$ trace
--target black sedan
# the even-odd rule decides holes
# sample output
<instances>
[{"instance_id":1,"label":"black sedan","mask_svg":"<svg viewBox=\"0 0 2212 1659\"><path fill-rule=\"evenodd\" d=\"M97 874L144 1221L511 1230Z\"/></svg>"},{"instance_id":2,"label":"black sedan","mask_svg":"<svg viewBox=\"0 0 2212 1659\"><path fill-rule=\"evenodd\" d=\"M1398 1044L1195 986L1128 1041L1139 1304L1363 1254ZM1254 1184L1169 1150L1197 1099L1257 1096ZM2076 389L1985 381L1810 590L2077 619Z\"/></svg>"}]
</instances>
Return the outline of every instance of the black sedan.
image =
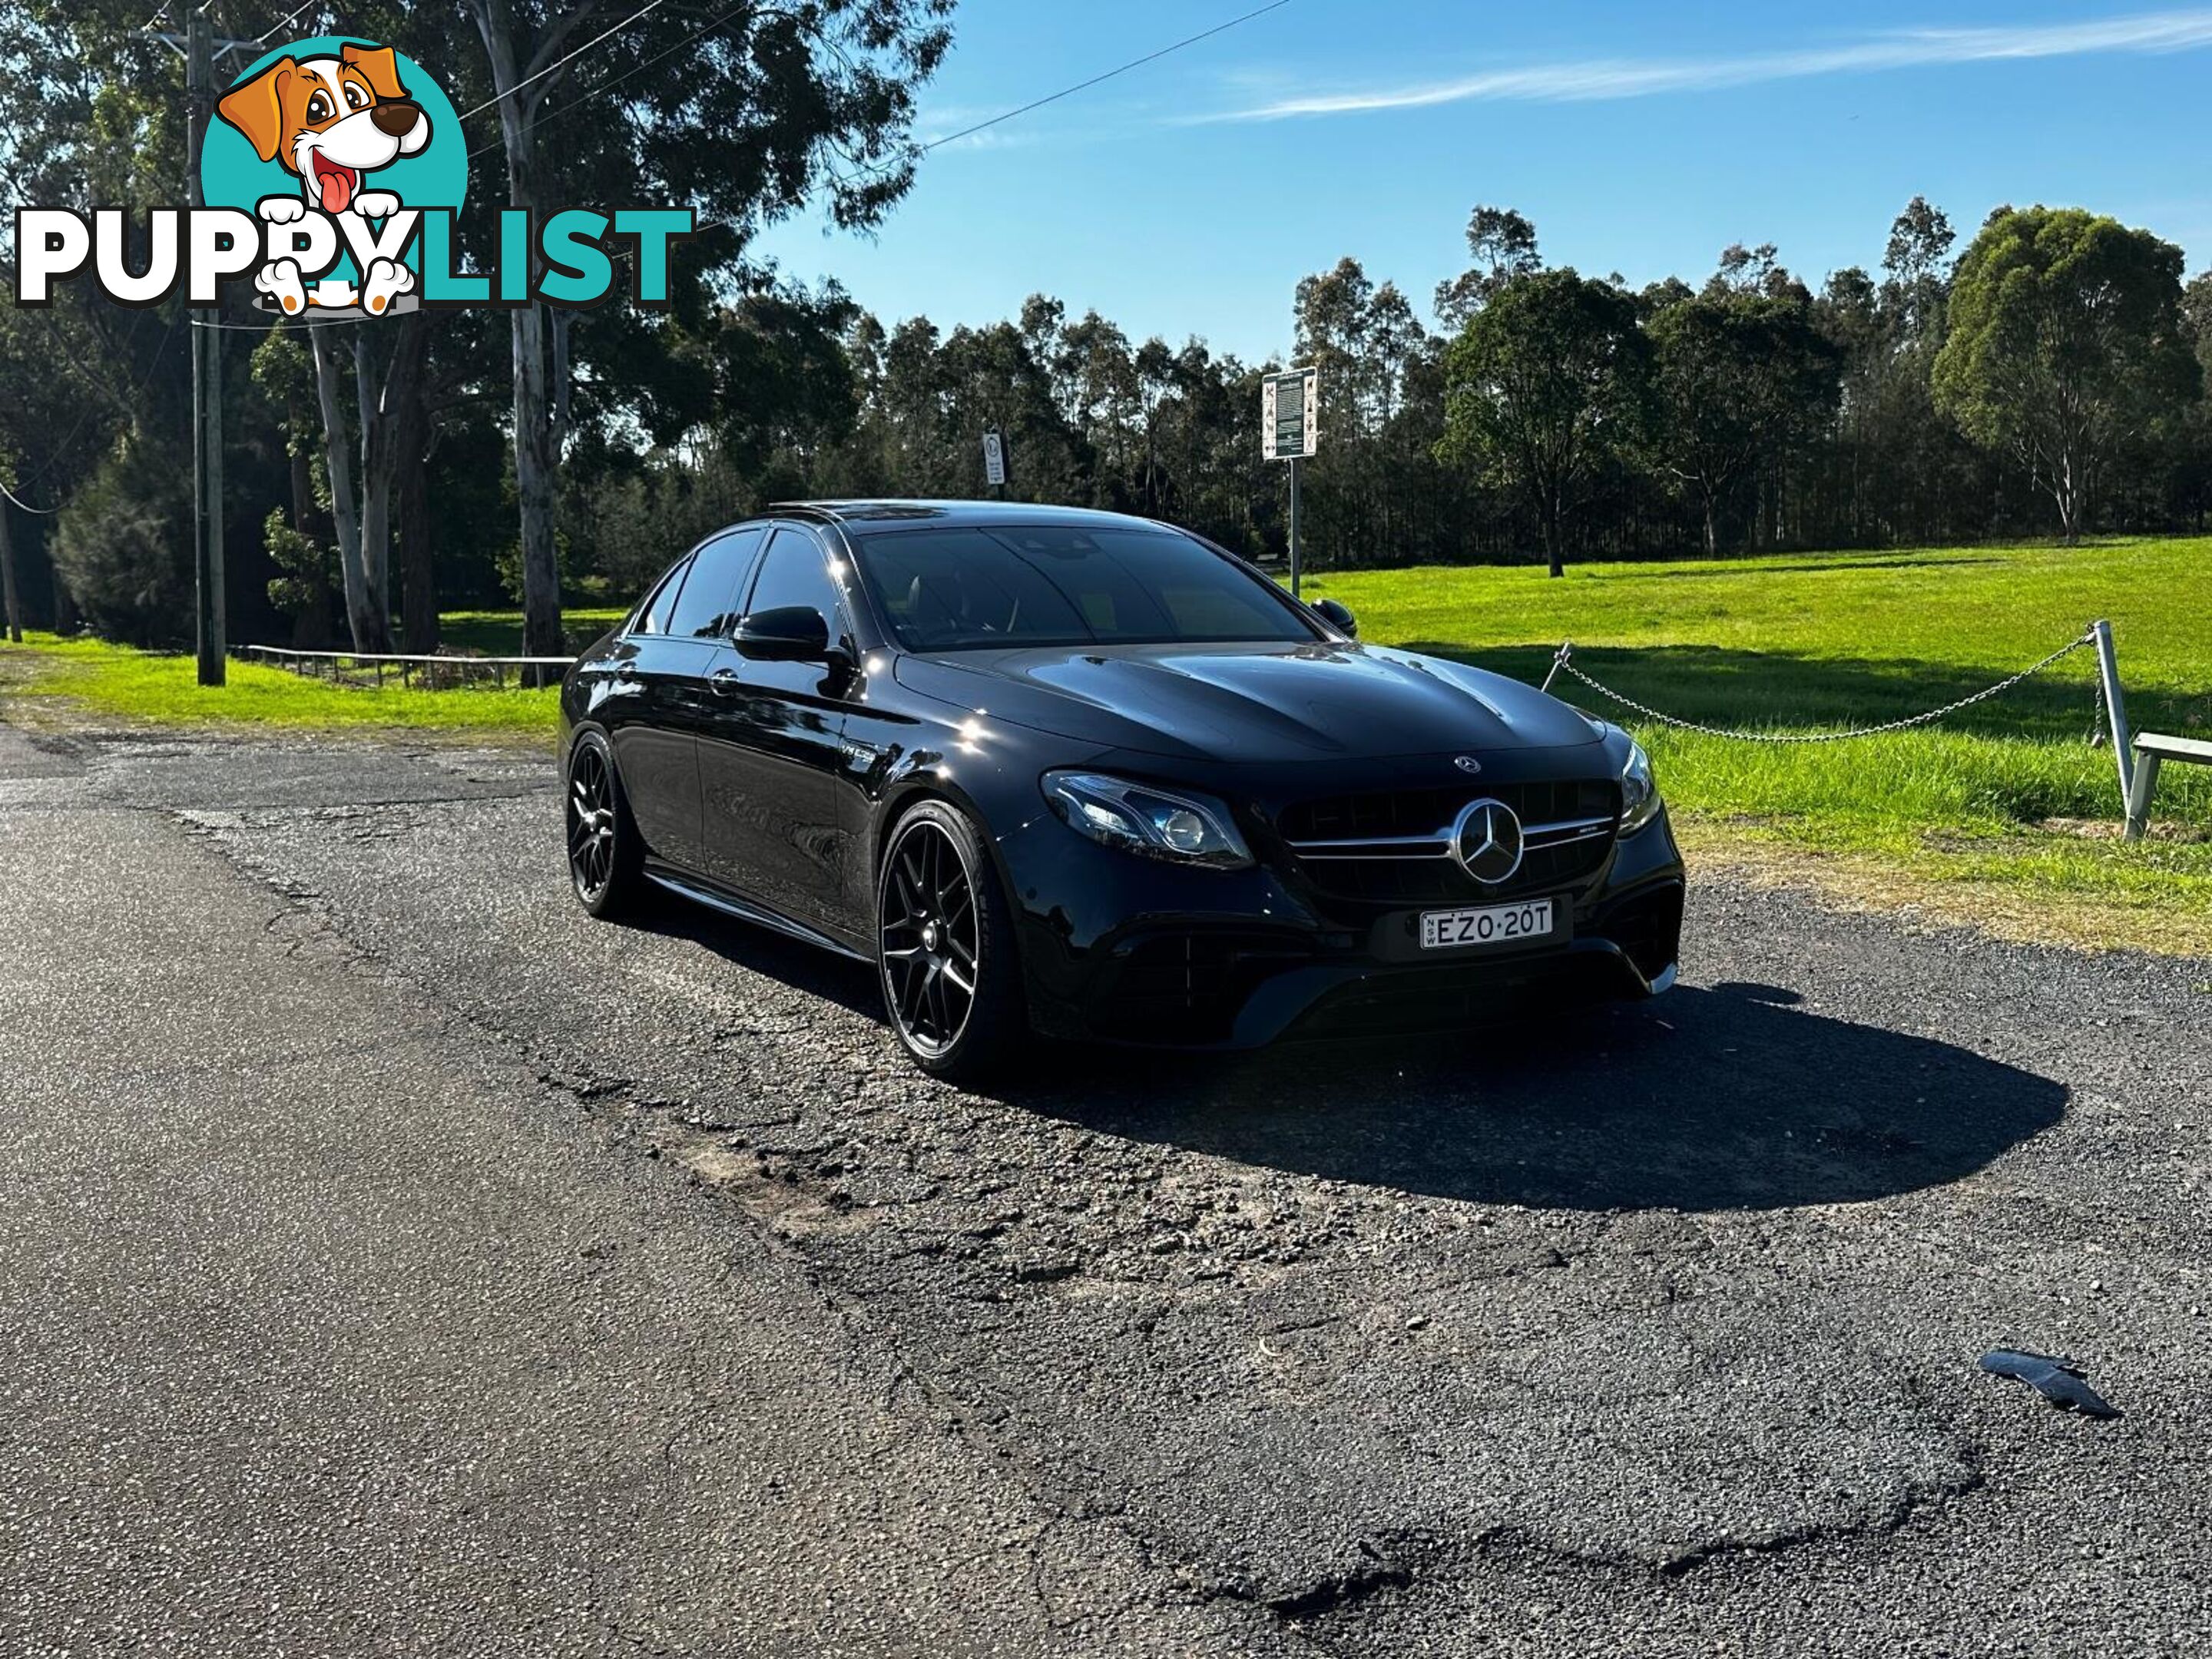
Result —
<instances>
[{"instance_id":1,"label":"black sedan","mask_svg":"<svg viewBox=\"0 0 2212 1659\"><path fill-rule=\"evenodd\" d=\"M1448 660L1358 643L1352 615L1331 601L1304 606L1249 564L1182 531L1119 515L990 503L853 502L787 506L708 538L576 664L562 690L568 853L574 892L591 913L609 916L660 889L876 965L891 1023L914 1060L933 1074L973 1078L996 1068L1034 1036L1211 1048L1255 1047L1285 1033L1434 1028L1485 1018L1528 999L1651 995L1674 982L1685 874L1646 757L1628 735L1520 683Z\"/></svg>"}]
</instances>

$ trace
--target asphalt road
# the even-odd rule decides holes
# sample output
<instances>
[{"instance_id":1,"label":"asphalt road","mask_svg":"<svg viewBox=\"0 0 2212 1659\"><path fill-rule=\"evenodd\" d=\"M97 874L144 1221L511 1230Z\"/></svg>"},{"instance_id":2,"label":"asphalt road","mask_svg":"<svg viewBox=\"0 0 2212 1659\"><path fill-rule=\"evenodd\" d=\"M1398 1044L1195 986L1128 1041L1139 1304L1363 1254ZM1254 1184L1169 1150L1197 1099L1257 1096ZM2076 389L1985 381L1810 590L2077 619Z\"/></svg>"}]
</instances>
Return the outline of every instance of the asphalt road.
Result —
<instances>
[{"instance_id":1,"label":"asphalt road","mask_svg":"<svg viewBox=\"0 0 2212 1659\"><path fill-rule=\"evenodd\" d=\"M420 747L23 738L0 727L0 1052L8 1069L0 1182L0 1653L578 1654L2196 1654L2212 1636L2211 964L2045 951L1826 912L1795 897L1703 883L1693 896L1684 987L1661 1004L1425 1045L1288 1048L1234 1064L1075 1054L1031 1091L987 1099L923 1081L899 1062L865 971L682 909L637 928L589 922L562 884L556 791L542 757ZM2062 1414L1973 1363L1996 1345L2071 1354L2126 1415L2106 1424Z\"/></svg>"}]
</instances>

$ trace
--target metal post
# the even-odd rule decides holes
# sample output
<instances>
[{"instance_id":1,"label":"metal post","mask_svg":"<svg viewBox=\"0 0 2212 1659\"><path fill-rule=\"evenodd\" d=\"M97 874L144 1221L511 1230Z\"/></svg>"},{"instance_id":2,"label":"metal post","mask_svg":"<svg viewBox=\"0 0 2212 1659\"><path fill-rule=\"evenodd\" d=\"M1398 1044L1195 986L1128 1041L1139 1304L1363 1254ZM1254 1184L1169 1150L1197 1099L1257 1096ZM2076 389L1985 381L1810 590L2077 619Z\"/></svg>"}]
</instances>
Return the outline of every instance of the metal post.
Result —
<instances>
[{"instance_id":1,"label":"metal post","mask_svg":"<svg viewBox=\"0 0 2212 1659\"><path fill-rule=\"evenodd\" d=\"M1288 540L1291 584L1293 598L1300 597L1302 578L1300 485L1301 466L1299 458L1294 455L1289 460L1290 483L1290 497Z\"/></svg>"},{"instance_id":2,"label":"metal post","mask_svg":"<svg viewBox=\"0 0 2212 1659\"><path fill-rule=\"evenodd\" d=\"M2112 742L2123 803L2131 797L2135 763L2117 664L2112 629L2108 620L2098 619L2090 627L2095 643L2111 738Z\"/></svg>"},{"instance_id":3,"label":"metal post","mask_svg":"<svg viewBox=\"0 0 2212 1659\"><path fill-rule=\"evenodd\" d=\"M19 598L8 507L4 501L0 501L0 608L3 608L7 636L13 642L21 644L22 638Z\"/></svg>"},{"instance_id":4,"label":"metal post","mask_svg":"<svg viewBox=\"0 0 2212 1659\"><path fill-rule=\"evenodd\" d=\"M195 548L198 682L204 686L222 686L227 678L223 579L222 455L221 330L211 326L191 328L194 422ZM188 159L191 173L191 205L204 205L200 164L202 145L212 99L212 27L203 9L190 15L187 24Z\"/></svg>"},{"instance_id":5,"label":"metal post","mask_svg":"<svg viewBox=\"0 0 2212 1659\"><path fill-rule=\"evenodd\" d=\"M2143 839L2148 826L2148 814L2154 795L2163 757L2155 750L2144 754L2137 763L2126 798L2124 839L2133 843Z\"/></svg>"},{"instance_id":6,"label":"metal post","mask_svg":"<svg viewBox=\"0 0 2212 1659\"><path fill-rule=\"evenodd\" d=\"M1571 659L1572 652L1571 641L1564 641L1553 658L1551 666L1540 687L1540 691L1548 694L1554 681Z\"/></svg>"}]
</instances>

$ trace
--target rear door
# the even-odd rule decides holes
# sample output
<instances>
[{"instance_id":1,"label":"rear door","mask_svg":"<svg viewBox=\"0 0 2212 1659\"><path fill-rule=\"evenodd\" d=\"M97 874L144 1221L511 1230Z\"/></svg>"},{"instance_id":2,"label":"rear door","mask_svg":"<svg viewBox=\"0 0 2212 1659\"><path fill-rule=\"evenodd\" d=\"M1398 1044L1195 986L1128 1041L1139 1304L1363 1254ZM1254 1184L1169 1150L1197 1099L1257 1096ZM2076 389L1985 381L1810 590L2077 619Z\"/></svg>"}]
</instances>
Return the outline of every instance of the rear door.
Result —
<instances>
[{"instance_id":1,"label":"rear door","mask_svg":"<svg viewBox=\"0 0 2212 1659\"><path fill-rule=\"evenodd\" d=\"M709 672L711 706L699 750L705 832L712 874L723 884L789 917L814 923L836 922L836 778L840 769L849 669L815 663L749 660L726 642L718 649ZM744 607L744 614L811 605L824 615L831 641L850 653L852 632L842 597L826 565L825 550L812 531L779 525L762 558Z\"/></svg>"},{"instance_id":2,"label":"rear door","mask_svg":"<svg viewBox=\"0 0 2212 1659\"><path fill-rule=\"evenodd\" d=\"M627 697L609 702L629 704L625 715L610 724L618 765L640 831L653 857L694 872L706 867L708 852L702 836L697 746L708 696L704 684L720 639L735 622L735 608L764 536L761 526L750 526L714 538L697 549L689 562L647 607L626 646L631 648L623 682L636 688Z\"/></svg>"},{"instance_id":3,"label":"rear door","mask_svg":"<svg viewBox=\"0 0 2212 1659\"><path fill-rule=\"evenodd\" d=\"M656 716L654 691L678 659L667 647L666 624L694 561L687 555L664 578L607 660L605 690L592 705L592 716L606 728L631 812L650 855L676 860L679 846L697 842L698 795L695 742L665 729Z\"/></svg>"}]
</instances>

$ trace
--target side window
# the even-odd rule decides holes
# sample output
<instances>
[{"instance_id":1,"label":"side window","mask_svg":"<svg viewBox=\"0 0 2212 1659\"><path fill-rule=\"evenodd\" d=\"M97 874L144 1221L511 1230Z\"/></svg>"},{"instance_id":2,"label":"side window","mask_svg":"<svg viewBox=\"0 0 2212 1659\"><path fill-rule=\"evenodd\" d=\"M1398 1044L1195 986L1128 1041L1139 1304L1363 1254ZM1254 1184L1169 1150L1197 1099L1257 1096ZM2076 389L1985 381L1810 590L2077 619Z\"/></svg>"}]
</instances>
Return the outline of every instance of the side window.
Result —
<instances>
[{"instance_id":1,"label":"side window","mask_svg":"<svg viewBox=\"0 0 2212 1659\"><path fill-rule=\"evenodd\" d=\"M680 562L664 578L647 602L641 609L635 633L658 634L665 631L678 594L692 562L689 558Z\"/></svg>"},{"instance_id":2,"label":"side window","mask_svg":"<svg viewBox=\"0 0 2212 1659\"><path fill-rule=\"evenodd\" d=\"M744 611L747 615L793 606L810 605L827 618L833 641L843 631L840 592L828 573L821 548L810 534L788 529L779 529L768 548Z\"/></svg>"},{"instance_id":3,"label":"side window","mask_svg":"<svg viewBox=\"0 0 2212 1659\"><path fill-rule=\"evenodd\" d=\"M699 550L665 631L677 637L719 638L729 633L737 620L738 596L764 532L757 527L734 532L715 539Z\"/></svg>"}]
</instances>

